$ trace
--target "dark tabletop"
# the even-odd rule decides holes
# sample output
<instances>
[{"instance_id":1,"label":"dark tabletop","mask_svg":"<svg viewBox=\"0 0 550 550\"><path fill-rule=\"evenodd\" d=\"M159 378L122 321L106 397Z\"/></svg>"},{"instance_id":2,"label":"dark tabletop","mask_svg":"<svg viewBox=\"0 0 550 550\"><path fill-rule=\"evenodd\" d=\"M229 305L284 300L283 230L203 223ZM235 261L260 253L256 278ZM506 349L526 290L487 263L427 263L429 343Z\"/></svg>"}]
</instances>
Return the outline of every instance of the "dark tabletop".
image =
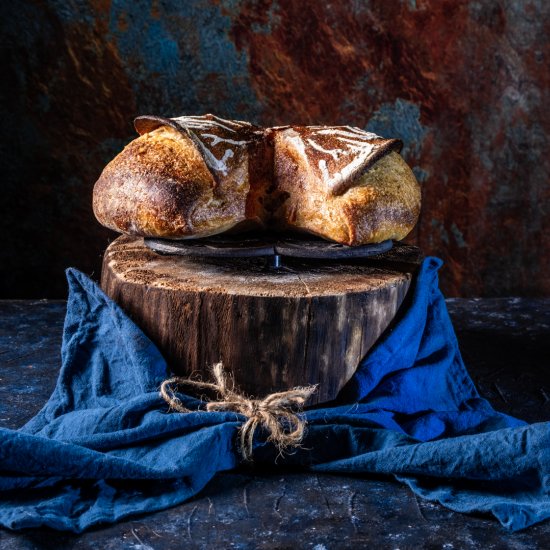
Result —
<instances>
[{"instance_id":1,"label":"dark tabletop","mask_svg":"<svg viewBox=\"0 0 550 550\"><path fill-rule=\"evenodd\" d=\"M176 548L309 548L317 550L340 548L418 549L509 548L526 549L550 549L550 520L518 533L509 533L490 517L457 514L441 506L417 498L402 485L389 479L306 474L283 470L263 472L244 469L238 472L219 474L195 499L171 509L91 531L79 536L44 530L33 530L15 533L0 529L0 547L12 549L33 548L76 548L146 550ZM550 420L550 300L510 299L450 299L448 303L466 363L481 393L499 410L532 422ZM17 428L34 415L45 402L54 386L60 362L59 349L66 302L38 301L0 301L0 427Z\"/></svg>"}]
</instances>

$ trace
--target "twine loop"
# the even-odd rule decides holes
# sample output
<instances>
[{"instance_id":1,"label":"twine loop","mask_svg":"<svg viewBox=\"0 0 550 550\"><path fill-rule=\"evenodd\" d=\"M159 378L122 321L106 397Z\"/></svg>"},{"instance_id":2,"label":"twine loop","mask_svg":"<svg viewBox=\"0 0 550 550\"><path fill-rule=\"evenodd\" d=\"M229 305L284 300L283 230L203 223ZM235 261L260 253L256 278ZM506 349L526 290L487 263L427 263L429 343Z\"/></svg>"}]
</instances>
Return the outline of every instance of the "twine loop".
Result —
<instances>
[{"instance_id":1,"label":"twine loop","mask_svg":"<svg viewBox=\"0 0 550 550\"><path fill-rule=\"evenodd\" d=\"M183 413L193 412L184 407L181 401L176 395L173 385L185 385L198 389L212 390L220 396L220 400L207 402L206 411L225 411L238 413L244 415L247 419L239 429L240 450L245 461L251 461L253 456L253 441L255 432L259 427L265 429L269 434L268 441L272 441L281 455L290 447L299 447L305 433L306 421L297 415L302 409L304 404L316 390L316 386L297 387L290 390L270 394L262 399L253 399L236 390L233 384L229 385L229 378L224 371L221 361L212 367L212 374L215 382L206 382L180 377L175 377L165 380L160 386L160 395L168 404L171 410Z\"/></svg>"}]
</instances>

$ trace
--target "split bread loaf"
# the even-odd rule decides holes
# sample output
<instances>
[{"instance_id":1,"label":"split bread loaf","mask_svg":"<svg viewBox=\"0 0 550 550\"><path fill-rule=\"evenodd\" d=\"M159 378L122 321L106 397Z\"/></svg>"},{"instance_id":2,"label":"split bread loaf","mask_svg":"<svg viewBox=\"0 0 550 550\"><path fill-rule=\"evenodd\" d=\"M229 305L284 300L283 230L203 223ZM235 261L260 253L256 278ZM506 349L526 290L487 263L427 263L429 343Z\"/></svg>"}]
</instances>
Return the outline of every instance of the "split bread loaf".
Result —
<instances>
[{"instance_id":1,"label":"split bread loaf","mask_svg":"<svg viewBox=\"0 0 550 550\"><path fill-rule=\"evenodd\" d=\"M399 154L402 144L399 140L383 138L350 126L284 126L264 129L242 121L227 120L211 115L172 118L138 117L134 124L140 135L106 166L94 188L93 205L95 214L100 223L116 231L132 235L172 239L200 238L228 231L237 232L262 227L271 229L305 231L345 245L359 245L403 238L414 228L420 209L420 188L413 173Z\"/></svg>"}]
</instances>

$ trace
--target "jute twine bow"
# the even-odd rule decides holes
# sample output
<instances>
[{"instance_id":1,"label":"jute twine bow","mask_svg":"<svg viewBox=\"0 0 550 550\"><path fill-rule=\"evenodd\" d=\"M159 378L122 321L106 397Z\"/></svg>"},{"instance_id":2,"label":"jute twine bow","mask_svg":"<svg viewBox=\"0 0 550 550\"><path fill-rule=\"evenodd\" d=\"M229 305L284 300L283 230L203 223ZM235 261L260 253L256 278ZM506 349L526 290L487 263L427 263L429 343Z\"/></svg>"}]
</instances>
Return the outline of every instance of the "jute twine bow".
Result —
<instances>
[{"instance_id":1,"label":"jute twine bow","mask_svg":"<svg viewBox=\"0 0 550 550\"><path fill-rule=\"evenodd\" d=\"M175 377L165 380L160 386L160 395L168 404L171 410L187 413L192 411L184 407L181 401L176 395L172 385L185 385L198 389L214 390L221 397L221 401L209 401L206 406L206 411L229 411L238 413L247 417L246 422L239 428L240 450L245 461L251 461L253 454L253 440L255 431L259 427L264 428L269 434L268 440L274 443L281 455L290 447L298 447L302 440L305 432L306 421L298 416L297 412L301 411L304 404L316 390L316 386L297 387L290 390L271 394L261 400L249 398L234 389L233 384L229 387L228 378L224 372L222 363L217 363L211 368L215 383L204 382L182 377Z\"/></svg>"}]
</instances>

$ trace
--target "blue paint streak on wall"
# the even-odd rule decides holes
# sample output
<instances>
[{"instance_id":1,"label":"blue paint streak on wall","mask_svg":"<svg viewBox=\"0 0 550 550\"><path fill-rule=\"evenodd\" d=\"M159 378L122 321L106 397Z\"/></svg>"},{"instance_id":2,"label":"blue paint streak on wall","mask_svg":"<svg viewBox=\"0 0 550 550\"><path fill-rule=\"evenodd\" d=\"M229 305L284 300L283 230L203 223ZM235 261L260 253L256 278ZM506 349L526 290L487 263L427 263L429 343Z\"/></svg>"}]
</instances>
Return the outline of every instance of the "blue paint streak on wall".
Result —
<instances>
[{"instance_id":1,"label":"blue paint streak on wall","mask_svg":"<svg viewBox=\"0 0 550 550\"><path fill-rule=\"evenodd\" d=\"M179 48L177 43L162 26L159 20L150 21L145 35L141 52L144 61L149 70L155 73L162 73L169 77L176 77L178 73L180 65L180 59Z\"/></svg>"},{"instance_id":2,"label":"blue paint streak on wall","mask_svg":"<svg viewBox=\"0 0 550 550\"><path fill-rule=\"evenodd\" d=\"M126 64L126 68L137 100L138 107L143 112L175 116L186 113L199 114L208 111L230 117L253 119L259 115L261 106L251 85L246 54L238 52L229 37L230 23L229 17L223 15L220 7L212 5L205 0L193 0L180 3L159 4L160 18L152 14L151 0L139 0L130 4L122 0L114 0L111 7L109 26L110 34ZM166 112L166 106L177 106L177 112Z\"/></svg>"},{"instance_id":3,"label":"blue paint streak on wall","mask_svg":"<svg viewBox=\"0 0 550 550\"><path fill-rule=\"evenodd\" d=\"M49 5L63 23L85 23L91 26L94 24L95 18L94 10L90 5L89 0L73 0L69 2L66 0L48 0Z\"/></svg>"},{"instance_id":4,"label":"blue paint streak on wall","mask_svg":"<svg viewBox=\"0 0 550 550\"><path fill-rule=\"evenodd\" d=\"M428 180L429 176L430 176L430 172L418 166L414 166L412 169L413 172L418 181L422 183Z\"/></svg>"},{"instance_id":5,"label":"blue paint streak on wall","mask_svg":"<svg viewBox=\"0 0 550 550\"><path fill-rule=\"evenodd\" d=\"M420 122L420 111L417 105L399 98L393 103L384 103L372 116L367 126L367 130L378 134L384 137L398 138L404 141L404 146L402 152L403 156L408 159L418 157L422 148L422 142L428 130Z\"/></svg>"}]
</instances>

